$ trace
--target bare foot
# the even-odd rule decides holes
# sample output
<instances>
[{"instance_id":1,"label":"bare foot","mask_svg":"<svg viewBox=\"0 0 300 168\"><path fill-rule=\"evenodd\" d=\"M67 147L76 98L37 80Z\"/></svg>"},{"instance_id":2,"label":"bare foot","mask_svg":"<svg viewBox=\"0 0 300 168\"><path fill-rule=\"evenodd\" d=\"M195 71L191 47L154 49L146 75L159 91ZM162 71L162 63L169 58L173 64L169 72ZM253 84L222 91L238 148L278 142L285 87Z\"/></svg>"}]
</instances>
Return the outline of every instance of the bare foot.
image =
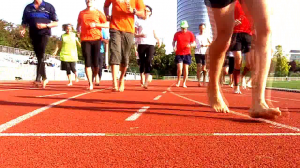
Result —
<instances>
[{"instance_id":1,"label":"bare foot","mask_svg":"<svg viewBox=\"0 0 300 168\"><path fill-rule=\"evenodd\" d=\"M43 81L42 84L44 89L45 89L47 84L48 84L49 81L47 79Z\"/></svg>"},{"instance_id":2,"label":"bare foot","mask_svg":"<svg viewBox=\"0 0 300 168\"><path fill-rule=\"evenodd\" d=\"M67 86L72 86L72 83L68 83L70 84L67 84Z\"/></svg>"},{"instance_id":3,"label":"bare foot","mask_svg":"<svg viewBox=\"0 0 300 168\"><path fill-rule=\"evenodd\" d=\"M178 81L176 85L176 87L179 87L180 85L180 81Z\"/></svg>"},{"instance_id":4,"label":"bare foot","mask_svg":"<svg viewBox=\"0 0 300 168\"><path fill-rule=\"evenodd\" d=\"M202 85L199 81L198 86L199 87L203 86Z\"/></svg>"},{"instance_id":5,"label":"bare foot","mask_svg":"<svg viewBox=\"0 0 300 168\"><path fill-rule=\"evenodd\" d=\"M77 78L76 77L75 82L79 82L79 79Z\"/></svg>"},{"instance_id":6,"label":"bare foot","mask_svg":"<svg viewBox=\"0 0 300 168\"><path fill-rule=\"evenodd\" d=\"M242 94L240 90L239 86L234 86L234 94Z\"/></svg>"},{"instance_id":7,"label":"bare foot","mask_svg":"<svg viewBox=\"0 0 300 168\"><path fill-rule=\"evenodd\" d=\"M253 118L259 118L270 119L274 119L279 116L281 116L281 112L279 108L271 108L260 105L257 105L257 106L251 109L250 110L250 116Z\"/></svg>"},{"instance_id":8,"label":"bare foot","mask_svg":"<svg viewBox=\"0 0 300 168\"><path fill-rule=\"evenodd\" d=\"M229 113L229 110L223 99L223 98L219 90L219 89L212 87L208 86L208 92L209 102L211 106L216 112L225 113Z\"/></svg>"},{"instance_id":9,"label":"bare foot","mask_svg":"<svg viewBox=\"0 0 300 168\"><path fill-rule=\"evenodd\" d=\"M183 87L182 85L183 88L187 88L186 83L183 83Z\"/></svg>"},{"instance_id":10,"label":"bare foot","mask_svg":"<svg viewBox=\"0 0 300 168\"><path fill-rule=\"evenodd\" d=\"M242 80L242 89L247 89L247 85L245 79L245 77L243 77Z\"/></svg>"},{"instance_id":11,"label":"bare foot","mask_svg":"<svg viewBox=\"0 0 300 168\"><path fill-rule=\"evenodd\" d=\"M38 88L40 83L40 82L35 81L31 84L33 84L33 87Z\"/></svg>"},{"instance_id":12,"label":"bare foot","mask_svg":"<svg viewBox=\"0 0 300 168\"><path fill-rule=\"evenodd\" d=\"M231 82L230 87L233 88L233 83L232 84Z\"/></svg>"},{"instance_id":13,"label":"bare foot","mask_svg":"<svg viewBox=\"0 0 300 168\"><path fill-rule=\"evenodd\" d=\"M249 88L252 88L252 81L250 81L245 85Z\"/></svg>"},{"instance_id":14,"label":"bare foot","mask_svg":"<svg viewBox=\"0 0 300 168\"><path fill-rule=\"evenodd\" d=\"M122 80L124 81L120 80L119 87L119 92L124 92L125 86L124 80Z\"/></svg>"}]
</instances>

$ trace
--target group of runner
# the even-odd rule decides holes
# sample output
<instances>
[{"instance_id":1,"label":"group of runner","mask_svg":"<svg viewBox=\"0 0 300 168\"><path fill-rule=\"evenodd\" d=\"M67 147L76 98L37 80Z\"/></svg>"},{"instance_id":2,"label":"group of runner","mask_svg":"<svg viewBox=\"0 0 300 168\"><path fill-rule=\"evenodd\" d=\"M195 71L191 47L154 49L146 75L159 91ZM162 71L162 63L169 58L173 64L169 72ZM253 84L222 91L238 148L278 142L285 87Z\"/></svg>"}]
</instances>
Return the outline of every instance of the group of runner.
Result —
<instances>
[{"instance_id":1,"label":"group of runner","mask_svg":"<svg viewBox=\"0 0 300 168\"><path fill-rule=\"evenodd\" d=\"M260 0L253 3L253 0L243 0L241 4L237 1L233 0L205 0L205 4L212 13L216 24L216 28L213 34L217 37L212 41L206 36L204 32L206 25L202 24L199 25L199 33L195 37L191 32L187 30L188 26L187 20L181 23L181 30L174 35L173 45L176 55L175 60L177 67L178 80L175 86L179 87L182 68L184 76L182 86L186 88L186 84L188 73L188 69L191 62L191 48L196 47L197 74L200 87L204 85L206 73L205 62L206 53L209 52L209 74L210 78L208 86L208 94L211 106L215 111L225 113L230 112L221 93L220 86L220 77L225 56L227 51L231 50L234 57L234 64L233 77L235 93L241 93L238 85L241 65L241 52L248 53L247 56L253 60L246 69L250 68L252 72L253 94L253 98L250 116L254 117L271 118L281 115L280 109L269 107L265 100L265 86L271 59L270 32L269 0ZM137 50L139 54L140 66L140 72L145 75L145 79L141 83L144 88L147 88L150 80L151 60L152 62L154 51L154 47L156 43L160 46L160 42L155 32L151 19L152 9L150 6L145 6L143 0L105 0L104 7L104 14L100 11L96 9L94 4L95 0L85 0L87 8L79 13L77 27L77 31L80 35L82 52L85 62L85 69L88 80L88 89L93 91L93 81L96 77L96 84L99 84L99 70L103 63L103 56L100 56L100 52L101 44L109 43L110 58L109 62L112 70L112 81L113 91L123 92L125 88L125 83L124 78L129 62L129 57L135 37L138 45ZM44 88L48 82L46 75L44 61L45 48L47 44L52 28L58 26L58 19L54 7L50 4L41 0L34 0L34 2L26 6L23 14L21 35L25 34L27 25L29 28L29 32L38 60L36 81L33 84L38 85L41 81ZM76 43L80 43L73 32L72 34L72 25L68 24L63 26L66 34L62 35L61 40L62 44L60 53L63 67L67 72L69 79L69 85L72 85L72 81L69 76L71 71L76 74L74 63L79 58L76 58L77 52ZM252 23L248 20L252 20L255 26L256 36L254 43L256 48L252 53L252 59L249 55L251 47ZM102 33L104 28L109 28L110 39L109 42L104 38ZM200 75L201 71L204 77L203 84L200 83ZM110 15L110 6L112 6L112 12ZM118 82L118 76L120 70L120 77ZM139 18L135 23L135 17Z\"/></svg>"}]
</instances>

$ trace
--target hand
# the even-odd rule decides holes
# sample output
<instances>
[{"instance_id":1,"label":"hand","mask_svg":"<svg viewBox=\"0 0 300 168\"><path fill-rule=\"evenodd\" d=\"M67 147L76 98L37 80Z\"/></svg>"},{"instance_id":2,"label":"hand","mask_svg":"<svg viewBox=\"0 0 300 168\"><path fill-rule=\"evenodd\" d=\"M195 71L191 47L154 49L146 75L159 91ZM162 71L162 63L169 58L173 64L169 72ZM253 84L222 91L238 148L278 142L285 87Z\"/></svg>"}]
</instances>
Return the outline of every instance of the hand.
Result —
<instances>
[{"instance_id":1,"label":"hand","mask_svg":"<svg viewBox=\"0 0 300 168\"><path fill-rule=\"evenodd\" d=\"M47 24L39 23L37 23L36 26L38 29L43 29L47 28Z\"/></svg>"},{"instance_id":2,"label":"hand","mask_svg":"<svg viewBox=\"0 0 300 168\"><path fill-rule=\"evenodd\" d=\"M192 46L189 44L185 47L190 48Z\"/></svg>"},{"instance_id":3,"label":"hand","mask_svg":"<svg viewBox=\"0 0 300 168\"><path fill-rule=\"evenodd\" d=\"M95 23L90 23L90 28L93 28L91 29L96 28L97 24Z\"/></svg>"},{"instance_id":4,"label":"hand","mask_svg":"<svg viewBox=\"0 0 300 168\"><path fill-rule=\"evenodd\" d=\"M141 34L140 37L142 38L146 38L148 36L145 34Z\"/></svg>"},{"instance_id":5,"label":"hand","mask_svg":"<svg viewBox=\"0 0 300 168\"><path fill-rule=\"evenodd\" d=\"M177 50L177 47L173 47L174 52L178 51Z\"/></svg>"},{"instance_id":6,"label":"hand","mask_svg":"<svg viewBox=\"0 0 300 168\"><path fill-rule=\"evenodd\" d=\"M161 43L159 41L157 43L159 49L161 47Z\"/></svg>"},{"instance_id":7,"label":"hand","mask_svg":"<svg viewBox=\"0 0 300 168\"><path fill-rule=\"evenodd\" d=\"M110 43L109 42L109 40L105 39L100 40L106 44Z\"/></svg>"},{"instance_id":8,"label":"hand","mask_svg":"<svg viewBox=\"0 0 300 168\"><path fill-rule=\"evenodd\" d=\"M26 30L27 29L22 28L24 29L20 30L20 34L23 38L25 36Z\"/></svg>"},{"instance_id":9,"label":"hand","mask_svg":"<svg viewBox=\"0 0 300 168\"><path fill-rule=\"evenodd\" d=\"M111 21L111 16L107 15L106 18L106 19L108 22Z\"/></svg>"},{"instance_id":10,"label":"hand","mask_svg":"<svg viewBox=\"0 0 300 168\"><path fill-rule=\"evenodd\" d=\"M242 22L238 19L236 19L235 22L235 26L237 26L241 24Z\"/></svg>"}]
</instances>

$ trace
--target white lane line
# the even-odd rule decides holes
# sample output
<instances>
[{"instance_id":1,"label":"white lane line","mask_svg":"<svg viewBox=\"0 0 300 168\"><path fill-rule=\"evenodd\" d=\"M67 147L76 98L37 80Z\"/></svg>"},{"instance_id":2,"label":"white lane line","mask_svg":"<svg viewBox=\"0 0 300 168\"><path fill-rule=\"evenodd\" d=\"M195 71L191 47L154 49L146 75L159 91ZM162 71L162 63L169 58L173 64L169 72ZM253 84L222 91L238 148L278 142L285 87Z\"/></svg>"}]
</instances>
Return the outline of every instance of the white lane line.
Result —
<instances>
[{"instance_id":1,"label":"white lane line","mask_svg":"<svg viewBox=\"0 0 300 168\"><path fill-rule=\"evenodd\" d=\"M183 136L234 136L238 137L251 136L262 136L260 137L267 136L300 136L300 133L0 133L0 137L102 137L106 136L107 137L121 137L138 136L142 137L149 136L156 136L165 137L178 136L176 137Z\"/></svg>"},{"instance_id":2,"label":"white lane line","mask_svg":"<svg viewBox=\"0 0 300 168\"><path fill-rule=\"evenodd\" d=\"M275 126L284 128L298 132L300 132L300 128L294 127L287 125L279 123L265 119L257 118L253 118L249 116L242 113L234 112L235 111L230 111L230 113L241 116L252 119L253 120L254 120L267 123ZM197 100L190 99L186 97L179 95L175 93L170 90L170 94L171 93L177 96L190 101L204 106L210 107L210 105L196 101Z\"/></svg>"},{"instance_id":3,"label":"white lane line","mask_svg":"<svg viewBox=\"0 0 300 168\"><path fill-rule=\"evenodd\" d=\"M279 101L272 100L270 99L265 99L268 101L274 102L278 103Z\"/></svg>"},{"instance_id":4,"label":"white lane line","mask_svg":"<svg viewBox=\"0 0 300 168\"><path fill-rule=\"evenodd\" d=\"M155 101L159 100L162 96L163 95L160 95L154 98Z\"/></svg>"},{"instance_id":5,"label":"white lane line","mask_svg":"<svg viewBox=\"0 0 300 168\"><path fill-rule=\"evenodd\" d=\"M53 96L64 95L68 93L59 93L61 94L56 94L48 95L40 96L36 96L36 97L40 98L47 97L52 97Z\"/></svg>"},{"instance_id":6,"label":"white lane line","mask_svg":"<svg viewBox=\"0 0 300 168\"><path fill-rule=\"evenodd\" d=\"M138 119L142 114L142 113L147 111L147 109L151 108L149 106L145 106L143 107L142 108L138 110L139 111L135 113L126 119L125 121L134 121Z\"/></svg>"},{"instance_id":7,"label":"white lane line","mask_svg":"<svg viewBox=\"0 0 300 168\"><path fill-rule=\"evenodd\" d=\"M4 90L0 90L0 92L11 91L20 90L24 90L22 89L6 89Z\"/></svg>"},{"instance_id":8,"label":"white lane line","mask_svg":"<svg viewBox=\"0 0 300 168\"><path fill-rule=\"evenodd\" d=\"M165 91L161 93L163 93L164 94L168 92L166 91Z\"/></svg>"},{"instance_id":9,"label":"white lane line","mask_svg":"<svg viewBox=\"0 0 300 168\"><path fill-rule=\"evenodd\" d=\"M106 89L102 89L100 90L95 90L90 92L86 92L69 98L58 101L49 105L33 111L26 114L10 121L1 125L0 126L0 133L5 131L10 128L28 119L53 107L60 104L72 99L74 99L81 96L91 93L98 92Z\"/></svg>"}]
</instances>

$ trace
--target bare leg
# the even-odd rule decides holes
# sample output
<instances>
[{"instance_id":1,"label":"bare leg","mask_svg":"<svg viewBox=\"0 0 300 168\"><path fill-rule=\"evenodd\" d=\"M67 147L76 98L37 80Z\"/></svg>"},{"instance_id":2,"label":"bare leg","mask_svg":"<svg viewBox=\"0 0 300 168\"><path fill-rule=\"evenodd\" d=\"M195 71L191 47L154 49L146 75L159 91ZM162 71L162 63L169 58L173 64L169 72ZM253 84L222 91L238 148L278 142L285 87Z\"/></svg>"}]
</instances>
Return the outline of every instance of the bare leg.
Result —
<instances>
[{"instance_id":1,"label":"bare leg","mask_svg":"<svg viewBox=\"0 0 300 168\"><path fill-rule=\"evenodd\" d=\"M211 8L213 13L216 24L217 30L217 38L213 42L210 47L209 51L210 57L210 69L209 74L210 78L208 88L208 95L211 107L216 111L226 113L230 111L224 101L223 97L220 90L219 81L223 63L225 58L225 54L230 44L230 41L233 30L234 22L234 11L235 3L233 3L221 9L215 8Z\"/></svg>"},{"instance_id":2,"label":"bare leg","mask_svg":"<svg viewBox=\"0 0 300 168\"><path fill-rule=\"evenodd\" d=\"M183 63L178 63L177 66L177 82L176 87L179 87L180 83L180 79L182 74Z\"/></svg>"},{"instance_id":3,"label":"bare leg","mask_svg":"<svg viewBox=\"0 0 300 168\"><path fill-rule=\"evenodd\" d=\"M127 69L127 66L122 66L121 64L120 69L121 73L119 85L119 91L122 92L123 92L125 88L125 84L124 80Z\"/></svg>"},{"instance_id":4,"label":"bare leg","mask_svg":"<svg viewBox=\"0 0 300 168\"><path fill-rule=\"evenodd\" d=\"M118 91L119 89L118 90L118 85L117 81L119 70L119 65L114 65L110 66L112 67L112 78L113 84L112 88L113 86L113 91Z\"/></svg>"},{"instance_id":5,"label":"bare leg","mask_svg":"<svg viewBox=\"0 0 300 168\"><path fill-rule=\"evenodd\" d=\"M207 73L206 66L207 65L202 65L203 79L203 86L205 86Z\"/></svg>"},{"instance_id":6,"label":"bare leg","mask_svg":"<svg viewBox=\"0 0 300 168\"><path fill-rule=\"evenodd\" d=\"M91 67L86 67L85 69L88 81L89 85L88 89L91 90L93 90L93 81L92 83L93 73Z\"/></svg>"},{"instance_id":7,"label":"bare leg","mask_svg":"<svg viewBox=\"0 0 300 168\"><path fill-rule=\"evenodd\" d=\"M67 75L69 82L67 86L72 86L72 75L70 74L68 75Z\"/></svg>"},{"instance_id":8,"label":"bare leg","mask_svg":"<svg viewBox=\"0 0 300 168\"><path fill-rule=\"evenodd\" d=\"M269 70L271 61L271 42L270 11L270 7L271 1L267 0L260 0L253 2L253 0L246 0L246 5L253 19L256 26L257 38L255 42L255 77L253 78L252 101L252 108L250 111L250 116L258 118L275 118L281 115L281 111L277 108L269 108L265 100L265 89Z\"/></svg>"},{"instance_id":9,"label":"bare leg","mask_svg":"<svg viewBox=\"0 0 300 168\"><path fill-rule=\"evenodd\" d=\"M141 87L144 87L145 81L145 74L143 73L140 74L141 78L141 82L140 80L141 84Z\"/></svg>"},{"instance_id":10,"label":"bare leg","mask_svg":"<svg viewBox=\"0 0 300 168\"><path fill-rule=\"evenodd\" d=\"M187 88L186 83L189 72L189 65L187 64L183 64L183 68L184 72L183 75L184 73L183 83L183 87L186 88Z\"/></svg>"},{"instance_id":11,"label":"bare leg","mask_svg":"<svg viewBox=\"0 0 300 168\"><path fill-rule=\"evenodd\" d=\"M75 76L75 82L79 82L78 74L77 71L74 72Z\"/></svg>"}]
</instances>

